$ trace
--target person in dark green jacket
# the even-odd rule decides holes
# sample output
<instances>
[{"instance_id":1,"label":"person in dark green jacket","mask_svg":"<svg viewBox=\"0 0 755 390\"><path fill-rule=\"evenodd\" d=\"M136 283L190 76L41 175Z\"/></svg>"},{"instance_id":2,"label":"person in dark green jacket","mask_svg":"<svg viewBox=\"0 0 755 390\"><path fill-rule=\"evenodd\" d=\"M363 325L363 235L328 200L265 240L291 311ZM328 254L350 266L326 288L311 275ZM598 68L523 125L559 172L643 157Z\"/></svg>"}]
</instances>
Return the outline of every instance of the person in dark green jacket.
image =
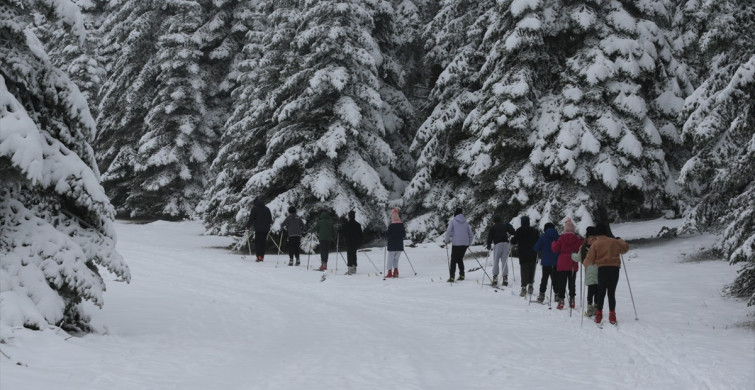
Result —
<instances>
[{"instance_id":1,"label":"person in dark green jacket","mask_svg":"<svg viewBox=\"0 0 755 390\"><path fill-rule=\"evenodd\" d=\"M327 270L328 254L332 242L338 235L331 217L327 211L323 211L313 228L313 232L317 234L319 240L319 244L321 260L321 266L318 270L323 271Z\"/></svg>"}]
</instances>

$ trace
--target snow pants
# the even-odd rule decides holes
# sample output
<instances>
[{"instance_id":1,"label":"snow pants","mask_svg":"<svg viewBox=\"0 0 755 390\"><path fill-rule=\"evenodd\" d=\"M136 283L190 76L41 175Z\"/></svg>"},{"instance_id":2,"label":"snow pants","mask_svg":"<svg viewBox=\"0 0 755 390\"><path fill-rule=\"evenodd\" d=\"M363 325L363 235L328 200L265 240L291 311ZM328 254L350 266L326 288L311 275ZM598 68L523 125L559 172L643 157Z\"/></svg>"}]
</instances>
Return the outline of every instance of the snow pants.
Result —
<instances>
[{"instance_id":1,"label":"snow pants","mask_svg":"<svg viewBox=\"0 0 755 390\"><path fill-rule=\"evenodd\" d=\"M588 285L587 288L587 304L593 304L594 300L596 300L596 296L598 292L598 284L594 284L592 285Z\"/></svg>"},{"instance_id":2,"label":"snow pants","mask_svg":"<svg viewBox=\"0 0 755 390\"><path fill-rule=\"evenodd\" d=\"M466 252L468 246L452 246L451 255L451 262L449 271L450 273L450 277L454 278L455 274L455 270L458 265L458 267L460 276L464 276L465 274L463 259Z\"/></svg>"},{"instance_id":3,"label":"snow pants","mask_svg":"<svg viewBox=\"0 0 755 390\"><path fill-rule=\"evenodd\" d=\"M255 244L255 254L257 258L264 257L266 250L266 245L267 239L269 232L265 231L255 231L255 236L254 240Z\"/></svg>"},{"instance_id":4,"label":"snow pants","mask_svg":"<svg viewBox=\"0 0 755 390\"><path fill-rule=\"evenodd\" d=\"M347 245L347 266L350 267L356 267L357 265L357 252L358 248L357 246Z\"/></svg>"},{"instance_id":5,"label":"snow pants","mask_svg":"<svg viewBox=\"0 0 755 390\"><path fill-rule=\"evenodd\" d=\"M326 263L328 262L328 259L331 242L330 240L320 240L319 243L321 262Z\"/></svg>"},{"instance_id":6,"label":"snow pants","mask_svg":"<svg viewBox=\"0 0 755 390\"><path fill-rule=\"evenodd\" d=\"M495 276L499 275L499 262L503 263L502 264L503 271L503 276L508 276L508 270L507 263L509 252L509 242L502 242L494 245L493 251L493 275Z\"/></svg>"},{"instance_id":7,"label":"snow pants","mask_svg":"<svg viewBox=\"0 0 755 390\"><path fill-rule=\"evenodd\" d=\"M603 266L598 268L598 290L596 299L597 309L602 311L606 292L608 296L609 306L609 310L614 311L616 306L615 293L620 274L620 268L613 266Z\"/></svg>"},{"instance_id":8,"label":"snow pants","mask_svg":"<svg viewBox=\"0 0 755 390\"><path fill-rule=\"evenodd\" d=\"M388 251L387 254L387 264L386 266L388 271L399 268L398 267L398 265L402 251Z\"/></svg>"},{"instance_id":9,"label":"snow pants","mask_svg":"<svg viewBox=\"0 0 755 390\"><path fill-rule=\"evenodd\" d=\"M544 295L547 290L548 279L550 279L552 286L555 286L556 282L555 280L556 276L556 266L542 266L542 275L540 283L539 292Z\"/></svg>"},{"instance_id":10,"label":"snow pants","mask_svg":"<svg viewBox=\"0 0 755 390\"><path fill-rule=\"evenodd\" d=\"M570 299L574 299L576 295L576 288L575 284L576 278L576 273L572 271L557 271L556 276L556 283L554 287L558 299L563 300L565 299L566 289L568 283L569 291L569 295Z\"/></svg>"},{"instance_id":11,"label":"snow pants","mask_svg":"<svg viewBox=\"0 0 755 390\"><path fill-rule=\"evenodd\" d=\"M298 261L300 258L300 252L301 236L290 236L288 239L288 245L289 257L292 261L295 257Z\"/></svg>"},{"instance_id":12,"label":"snow pants","mask_svg":"<svg viewBox=\"0 0 755 390\"><path fill-rule=\"evenodd\" d=\"M536 254L533 252L530 256L529 254L525 255L520 253L520 258L519 258L521 277L522 281L521 284L523 288L530 284L534 284L534 278L536 270L537 263L536 258Z\"/></svg>"}]
</instances>

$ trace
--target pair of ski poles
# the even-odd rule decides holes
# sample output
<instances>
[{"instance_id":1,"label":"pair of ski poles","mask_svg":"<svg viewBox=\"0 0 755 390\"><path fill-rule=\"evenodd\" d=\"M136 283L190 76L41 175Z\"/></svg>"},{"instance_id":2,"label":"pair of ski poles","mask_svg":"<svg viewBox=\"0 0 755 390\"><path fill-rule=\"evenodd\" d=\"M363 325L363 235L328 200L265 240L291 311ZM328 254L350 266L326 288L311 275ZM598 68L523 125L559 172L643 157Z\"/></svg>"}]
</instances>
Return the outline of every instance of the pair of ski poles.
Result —
<instances>
[{"instance_id":1,"label":"pair of ski poles","mask_svg":"<svg viewBox=\"0 0 755 390\"><path fill-rule=\"evenodd\" d=\"M386 275L387 259L387 243L385 247L384 245L384 269L383 274ZM405 255L416 277L417 273L408 255L405 250L402 249L403 254Z\"/></svg>"}]
</instances>

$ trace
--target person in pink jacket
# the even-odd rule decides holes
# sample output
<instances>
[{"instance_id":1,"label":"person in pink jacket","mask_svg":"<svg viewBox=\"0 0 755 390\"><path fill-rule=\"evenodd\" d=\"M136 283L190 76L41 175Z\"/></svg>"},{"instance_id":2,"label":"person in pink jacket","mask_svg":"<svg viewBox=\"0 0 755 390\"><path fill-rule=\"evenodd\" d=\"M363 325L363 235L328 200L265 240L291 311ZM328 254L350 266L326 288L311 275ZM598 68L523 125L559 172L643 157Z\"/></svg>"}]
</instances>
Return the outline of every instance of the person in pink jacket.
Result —
<instances>
[{"instance_id":1,"label":"person in pink jacket","mask_svg":"<svg viewBox=\"0 0 755 390\"><path fill-rule=\"evenodd\" d=\"M556 285L554 286L558 303L557 309L561 310L564 308L564 304L567 282L569 286L569 304L571 308L575 308L575 297L576 293L575 278L579 265L571 259L571 254L578 251L585 240L575 233L576 227L570 218L566 218L564 222L564 232L560 235L558 239L551 244L551 248L554 253L558 253L556 272Z\"/></svg>"}]
</instances>

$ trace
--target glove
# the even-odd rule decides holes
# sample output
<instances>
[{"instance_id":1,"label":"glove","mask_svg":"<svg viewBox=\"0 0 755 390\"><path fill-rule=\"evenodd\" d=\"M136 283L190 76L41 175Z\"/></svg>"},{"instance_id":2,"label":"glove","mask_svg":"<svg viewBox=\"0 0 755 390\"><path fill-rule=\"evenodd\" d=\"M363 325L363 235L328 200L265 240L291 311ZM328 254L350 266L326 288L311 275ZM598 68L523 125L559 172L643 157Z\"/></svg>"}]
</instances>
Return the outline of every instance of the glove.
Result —
<instances>
[{"instance_id":1,"label":"glove","mask_svg":"<svg viewBox=\"0 0 755 390\"><path fill-rule=\"evenodd\" d=\"M487 250L491 250L491 245L489 244L487 244L486 248Z\"/></svg>"}]
</instances>

